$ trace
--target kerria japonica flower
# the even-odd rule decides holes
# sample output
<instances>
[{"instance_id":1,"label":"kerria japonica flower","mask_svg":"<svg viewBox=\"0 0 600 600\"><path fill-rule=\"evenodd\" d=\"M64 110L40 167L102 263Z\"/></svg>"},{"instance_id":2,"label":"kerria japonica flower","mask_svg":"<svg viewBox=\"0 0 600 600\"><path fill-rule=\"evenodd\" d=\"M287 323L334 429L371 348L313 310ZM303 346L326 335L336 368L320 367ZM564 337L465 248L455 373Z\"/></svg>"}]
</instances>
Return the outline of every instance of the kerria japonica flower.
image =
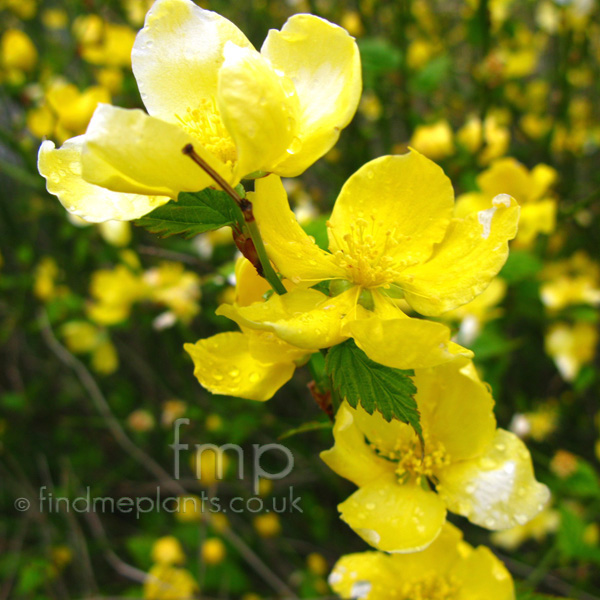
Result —
<instances>
[{"instance_id":1,"label":"kerria japonica flower","mask_svg":"<svg viewBox=\"0 0 600 600\"><path fill-rule=\"evenodd\" d=\"M295 284L294 289L281 296L274 295L267 301L244 306L223 304L217 312L234 320L242 327L270 331L290 344L313 351L340 343L351 337L370 358L386 366L405 369L430 367L451 360L458 354L470 356L470 352L450 341L450 330L440 323L407 317L397 306L397 299L404 298L413 309L426 316L437 316L472 300L486 288L505 262L508 254L508 241L516 235L519 210L515 200L507 195L498 195L490 208L459 218L452 218L454 195L451 183L440 167L416 151L403 155L385 156L369 162L352 175L341 190L328 223L329 252L319 248L296 221L280 179L274 175L258 180L255 193L249 193L268 254L283 276ZM311 287L322 281L329 281L329 295Z\"/></svg>"},{"instance_id":2,"label":"kerria japonica flower","mask_svg":"<svg viewBox=\"0 0 600 600\"><path fill-rule=\"evenodd\" d=\"M390 555L374 551L345 555L338 561L329 577L330 586L342 598L357 600L463 600L514 600L515 594L512 577L504 565L488 548L481 546L474 548L462 539L462 533L455 527L447 523L434 543L424 551L410 554Z\"/></svg>"},{"instance_id":3,"label":"kerria japonica flower","mask_svg":"<svg viewBox=\"0 0 600 600\"><path fill-rule=\"evenodd\" d=\"M232 186L244 177L259 173L275 173L285 177L297 176L335 145L342 128L349 124L356 110L362 87L359 53L355 41L345 30L313 15L301 14L292 16L279 31L271 29L259 53L237 27L219 14L198 7L190 0L157 0L147 15L144 28L137 35L132 54L132 66L147 113L137 109L126 109L99 104L84 135L67 140L58 151L50 140L40 146L38 169L47 180L48 191L57 196L66 209L90 222L137 219L185 191L194 193L214 184L214 180L181 151L191 143L199 156Z\"/></svg>"},{"instance_id":4,"label":"kerria japonica flower","mask_svg":"<svg viewBox=\"0 0 600 600\"><path fill-rule=\"evenodd\" d=\"M500 530L523 524L543 510L549 499L549 489L535 479L530 455L524 443L514 434L497 428L493 412L493 399L486 385L479 380L472 363L461 358L431 369L415 369L416 400L421 416L423 445L411 427L397 420L386 422L379 412L370 415L360 407L353 409L345 401L336 414L334 430L335 446L321 453L321 458L337 473L355 483L360 488L339 506L342 519L366 541L379 550L390 552L416 552L429 546L441 532L448 510L466 517L472 522L487 529Z\"/></svg>"}]
</instances>

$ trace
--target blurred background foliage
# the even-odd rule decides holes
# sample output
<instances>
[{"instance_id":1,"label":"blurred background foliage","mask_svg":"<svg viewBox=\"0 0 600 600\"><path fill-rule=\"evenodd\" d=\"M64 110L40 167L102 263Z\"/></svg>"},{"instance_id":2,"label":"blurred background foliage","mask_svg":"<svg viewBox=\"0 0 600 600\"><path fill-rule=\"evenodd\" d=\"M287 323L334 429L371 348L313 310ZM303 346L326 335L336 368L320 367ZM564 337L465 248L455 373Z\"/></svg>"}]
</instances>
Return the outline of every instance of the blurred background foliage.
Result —
<instances>
[{"instance_id":1,"label":"blurred background foliage","mask_svg":"<svg viewBox=\"0 0 600 600\"><path fill-rule=\"evenodd\" d=\"M142 582L145 573L165 569L183 590L201 589L203 597L258 599L285 594L286 585L302 598L328 597L327 574L339 555L366 547L337 517L336 504L350 493L351 485L332 475L317 456L332 440L326 419L306 389L310 374L302 370L268 405L208 394L197 383L182 345L233 327L213 312L218 304L231 298L235 250L228 232L164 241L128 224L89 225L73 220L46 190L36 168L36 151L43 137L59 143L84 131L98 101L131 108L142 106L130 65L131 45L151 3L146 0L0 0L0 212L0 567L0 599L123 597L168 598ZM537 598L536 593L575 598L600 598L600 544L598 309L600 302L600 6L593 0L499 0L225 1L200 2L235 22L258 48L270 27L279 28L290 14L308 11L344 26L358 41L363 62L364 91L358 114L335 148L299 179L285 183L300 221L319 242L324 239L326 217L343 182L363 163L380 155L416 148L440 164L452 180L464 210L501 192L511 193L523 206L521 231L500 278L475 302L446 316L461 342L475 349L477 365L494 392L498 422L528 440L538 478L553 489L553 505L532 522L514 531L492 534L460 521L469 542L490 544L515 576L521 598ZM221 514L208 521L193 514L94 514L38 510L40 486L57 496L128 497L152 496L160 482L164 494L178 496L183 491L162 478L161 469L172 474L173 421L182 415L192 422L182 430L183 442L265 444L291 432L283 441L297 459L291 475L260 490L265 497L287 495L290 485L301 498L302 514ZM251 497L250 480L238 480L230 463L224 481L196 480L192 455L184 463L181 483L190 494ZM16 497L31 499L31 509L20 514L13 505ZM307 422L306 432L292 431Z\"/></svg>"}]
</instances>

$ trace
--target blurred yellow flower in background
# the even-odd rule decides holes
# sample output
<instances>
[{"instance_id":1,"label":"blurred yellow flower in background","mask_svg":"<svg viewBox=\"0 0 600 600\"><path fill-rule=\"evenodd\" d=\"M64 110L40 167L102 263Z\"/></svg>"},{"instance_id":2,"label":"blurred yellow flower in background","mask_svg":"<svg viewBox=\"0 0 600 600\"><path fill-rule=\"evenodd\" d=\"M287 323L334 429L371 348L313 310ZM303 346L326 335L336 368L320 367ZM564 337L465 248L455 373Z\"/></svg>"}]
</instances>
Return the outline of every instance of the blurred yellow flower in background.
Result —
<instances>
[{"instance_id":1,"label":"blurred yellow flower in background","mask_svg":"<svg viewBox=\"0 0 600 600\"><path fill-rule=\"evenodd\" d=\"M421 125L417 126L410 142L410 146L427 157L435 161L441 160L451 155L455 152L455 148L453 140L453 132L447 120L441 120L429 125Z\"/></svg>"},{"instance_id":2,"label":"blurred yellow flower in background","mask_svg":"<svg viewBox=\"0 0 600 600\"><path fill-rule=\"evenodd\" d=\"M99 86L92 86L81 92L75 85L59 79L50 84L45 93L43 102L36 108L31 109L27 115L27 126L33 135L39 138L52 137L62 143L70 137L84 133L93 114L99 103L108 103L111 99L110 93L106 88Z\"/></svg>"},{"instance_id":3,"label":"blurred yellow flower in background","mask_svg":"<svg viewBox=\"0 0 600 600\"><path fill-rule=\"evenodd\" d=\"M551 356L564 380L570 382L576 378L583 366L591 362L595 356L599 338L598 327L596 323L581 321L571 325L564 322L556 323L550 327L545 337L545 344L546 352Z\"/></svg>"}]
</instances>

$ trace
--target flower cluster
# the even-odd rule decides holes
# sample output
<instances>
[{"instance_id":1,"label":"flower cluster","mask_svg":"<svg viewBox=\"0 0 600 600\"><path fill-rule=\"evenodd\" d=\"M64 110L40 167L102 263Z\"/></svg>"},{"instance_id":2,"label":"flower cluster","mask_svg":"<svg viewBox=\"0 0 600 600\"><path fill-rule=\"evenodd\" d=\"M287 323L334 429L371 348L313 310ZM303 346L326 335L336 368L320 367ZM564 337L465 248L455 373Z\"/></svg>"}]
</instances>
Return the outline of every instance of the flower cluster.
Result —
<instances>
[{"instance_id":1,"label":"flower cluster","mask_svg":"<svg viewBox=\"0 0 600 600\"><path fill-rule=\"evenodd\" d=\"M295 177L331 150L357 109L361 91L361 66L356 42L344 29L309 14L293 15L279 31L270 31L259 53L230 21L187 0L156 0L133 44L132 67L147 112L99 103L84 133L78 123L69 127L58 109L52 128L77 134L57 149L51 140L41 143L38 169L67 211L89 222L134 220L189 201L209 187L223 192L239 216L230 223L242 254L235 271L235 297L216 310L241 328L185 345L200 383L212 393L266 401L310 360L321 405L333 420L334 446L320 455L330 468L359 488L339 506L342 520L377 551L342 557L329 578L334 591L347 598L513 598L512 578L498 560L485 548L472 549L446 520L448 510L486 529L502 530L525 524L546 508L550 491L536 481L528 449L516 435L496 427L491 390L479 377L471 360L473 352L453 341L451 329L445 323L488 290L494 294L479 307L492 306L505 291L495 278L507 260L510 239L527 248L539 234L553 231L557 203L548 191L556 173L543 163L530 172L512 158L500 158L506 148L493 120L466 124L458 143L487 147L493 163L476 179L481 191L456 199L450 179L426 154L444 157L454 152L451 130L444 122L414 133L415 150L371 159L344 183L326 225L327 243L318 242L303 229L291 209L281 177ZM117 323L128 314L134 302L151 298L186 322L197 312L197 279L167 264L139 276L123 265L94 275L89 316L102 325ZM402 378L415 388L413 419L396 412L390 420L374 398L376 411L365 404L366 387L341 393L331 369L318 372L318 361L343 346L369 366L368 377ZM186 597L195 591L194 581L178 565L180 549L159 549L146 586L146 598L166 598L161 582ZM86 60L95 62L112 53L84 31ZM99 330L87 328L81 351L98 351ZM511 77L512 55L522 51L518 45L502 49L506 77ZM111 31L102 44L117 44L123 32ZM238 184L254 179L254 190L240 195ZM50 107L58 91L52 87L44 100ZM77 324L71 322L64 335L73 339ZM546 287L546 298L557 296L558 290ZM82 104L66 87L60 92Z\"/></svg>"}]
</instances>

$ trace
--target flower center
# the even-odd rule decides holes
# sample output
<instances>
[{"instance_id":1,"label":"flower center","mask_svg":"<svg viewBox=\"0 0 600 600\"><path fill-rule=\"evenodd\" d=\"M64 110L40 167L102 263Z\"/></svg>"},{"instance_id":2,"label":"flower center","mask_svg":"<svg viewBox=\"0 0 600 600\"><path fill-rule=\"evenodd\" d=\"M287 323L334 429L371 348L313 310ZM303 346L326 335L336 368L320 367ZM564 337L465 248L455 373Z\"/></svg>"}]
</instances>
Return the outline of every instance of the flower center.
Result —
<instances>
[{"instance_id":1,"label":"flower center","mask_svg":"<svg viewBox=\"0 0 600 600\"><path fill-rule=\"evenodd\" d=\"M399 244L392 230L388 230L383 233L378 226L377 234L375 220L372 216L370 221L359 217L350 227L350 232L345 233L341 238L337 233L334 226L328 221L327 225L338 248L334 255L338 264L347 271L347 280L366 288L389 287L392 282L397 280L399 273L396 262L389 252Z\"/></svg>"},{"instance_id":2,"label":"flower center","mask_svg":"<svg viewBox=\"0 0 600 600\"><path fill-rule=\"evenodd\" d=\"M432 576L415 582L407 582L402 585L400 591L399 600L451 600L456 597L459 590L457 583L453 579L439 576Z\"/></svg>"},{"instance_id":3,"label":"flower center","mask_svg":"<svg viewBox=\"0 0 600 600\"><path fill-rule=\"evenodd\" d=\"M409 442L403 441L399 441L397 447L393 450L386 453L383 453L376 448L378 454L388 459L397 463L396 473L399 479L403 482L416 480L420 485L422 478L426 478L435 481L437 471L441 468L448 466L450 463L450 457L441 443L432 443L425 439L425 451L423 452L421 445L415 436L414 440Z\"/></svg>"},{"instance_id":4,"label":"flower center","mask_svg":"<svg viewBox=\"0 0 600 600\"><path fill-rule=\"evenodd\" d=\"M213 98L209 99L205 98L200 101L199 107L193 109L189 107L183 116L175 115L186 132L194 137L210 152L231 168L237 160L237 152L234 142L222 121Z\"/></svg>"}]
</instances>

